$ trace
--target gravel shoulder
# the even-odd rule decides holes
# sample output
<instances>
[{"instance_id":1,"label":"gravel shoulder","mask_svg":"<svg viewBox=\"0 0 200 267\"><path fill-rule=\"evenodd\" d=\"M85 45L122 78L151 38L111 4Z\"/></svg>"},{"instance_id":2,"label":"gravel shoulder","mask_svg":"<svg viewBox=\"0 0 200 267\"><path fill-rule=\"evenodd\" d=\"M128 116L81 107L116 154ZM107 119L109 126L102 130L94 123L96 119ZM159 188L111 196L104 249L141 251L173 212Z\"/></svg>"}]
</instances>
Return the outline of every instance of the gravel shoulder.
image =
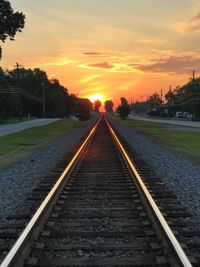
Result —
<instances>
[{"instance_id":1,"label":"gravel shoulder","mask_svg":"<svg viewBox=\"0 0 200 267\"><path fill-rule=\"evenodd\" d=\"M129 127L109 117L109 119L113 126L118 132L126 141L130 145L132 152L136 151L147 163L153 167L157 175L162 178L162 179L168 187L170 189L176 194L178 198L192 215L194 226L200 229L199 223L200 219L200 205L199 201L200 197L200 167L195 165L192 161L185 157L177 154L163 146L162 144L156 143L148 137L135 131L133 127Z\"/></svg>"},{"instance_id":2,"label":"gravel shoulder","mask_svg":"<svg viewBox=\"0 0 200 267\"><path fill-rule=\"evenodd\" d=\"M45 145L40 148L35 150L21 162L18 163L0 173L0 218L2 223L10 213L12 215L16 208L23 204L27 197L31 192L43 178L44 176L49 174L54 167L65 154L71 152L74 146L78 144L82 138L86 135L88 131L98 118L95 118L85 123L82 127L72 129L66 134L60 136L54 140L51 144Z\"/></svg>"}]
</instances>

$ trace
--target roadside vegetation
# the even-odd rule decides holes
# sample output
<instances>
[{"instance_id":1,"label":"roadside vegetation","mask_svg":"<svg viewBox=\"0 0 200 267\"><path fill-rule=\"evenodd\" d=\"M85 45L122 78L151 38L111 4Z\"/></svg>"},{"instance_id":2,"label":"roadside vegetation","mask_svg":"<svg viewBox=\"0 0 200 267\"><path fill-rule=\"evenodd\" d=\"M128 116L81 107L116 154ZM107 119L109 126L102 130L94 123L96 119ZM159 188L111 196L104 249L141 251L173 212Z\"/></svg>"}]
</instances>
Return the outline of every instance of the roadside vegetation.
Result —
<instances>
[{"instance_id":1,"label":"roadside vegetation","mask_svg":"<svg viewBox=\"0 0 200 267\"><path fill-rule=\"evenodd\" d=\"M153 139L153 141L158 142L166 146L172 150L182 154L183 155L191 157L192 159L200 161L200 131L196 130L180 128L179 130L176 126L169 125L143 121L128 119L124 121L120 120L118 116L113 116L113 118L119 120L126 125L134 128L138 132L144 134Z\"/></svg>"},{"instance_id":2,"label":"roadside vegetation","mask_svg":"<svg viewBox=\"0 0 200 267\"><path fill-rule=\"evenodd\" d=\"M82 126L84 122L63 119L63 120L47 125L33 128L25 130L21 132L0 137L0 171L22 159L33 151L33 150L51 142L54 139L69 131L70 129Z\"/></svg>"},{"instance_id":3,"label":"roadside vegetation","mask_svg":"<svg viewBox=\"0 0 200 267\"><path fill-rule=\"evenodd\" d=\"M137 101L131 104L131 109L133 113L138 114L146 114L150 116L159 117L166 117L170 118L175 117L179 117L186 118L199 121L200 119L200 77L196 77L193 75L185 85L179 86L174 89L170 87L169 91L165 95L165 101L162 95L162 90L160 96L157 92L153 94L143 101Z\"/></svg>"},{"instance_id":4,"label":"roadside vegetation","mask_svg":"<svg viewBox=\"0 0 200 267\"><path fill-rule=\"evenodd\" d=\"M11 118L6 120L0 119L0 125L5 124L9 124L18 123L34 119L38 119L35 117L36 118L32 117L31 119L25 118Z\"/></svg>"},{"instance_id":5,"label":"roadside vegetation","mask_svg":"<svg viewBox=\"0 0 200 267\"><path fill-rule=\"evenodd\" d=\"M121 105L118 106L116 110L116 111L119 115L122 120L125 120L128 116L130 112L130 107L127 100L125 99L127 98L122 97L120 98L121 102Z\"/></svg>"},{"instance_id":6,"label":"roadside vegetation","mask_svg":"<svg viewBox=\"0 0 200 267\"><path fill-rule=\"evenodd\" d=\"M90 118L92 107L92 103L87 99L78 98L73 94L69 94L68 89L60 84L59 80L55 79L49 79L45 71L38 68L32 70L21 67L17 64L16 68L8 71L2 70L0 67L0 121L6 121L12 118L30 118L34 117L41 118L45 117L58 118L64 118L69 116L72 114L76 116L81 120L86 120Z\"/></svg>"}]
</instances>

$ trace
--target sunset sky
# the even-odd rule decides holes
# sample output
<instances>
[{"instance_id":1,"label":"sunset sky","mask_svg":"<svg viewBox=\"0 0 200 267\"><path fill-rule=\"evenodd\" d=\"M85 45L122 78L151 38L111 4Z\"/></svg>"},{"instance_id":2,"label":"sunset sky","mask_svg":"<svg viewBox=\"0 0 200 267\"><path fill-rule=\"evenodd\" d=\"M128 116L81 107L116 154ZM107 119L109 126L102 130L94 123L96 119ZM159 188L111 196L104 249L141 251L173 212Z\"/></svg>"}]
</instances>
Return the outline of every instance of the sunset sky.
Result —
<instances>
[{"instance_id":1,"label":"sunset sky","mask_svg":"<svg viewBox=\"0 0 200 267\"><path fill-rule=\"evenodd\" d=\"M99 1L91 0L10 0L13 10L22 11L26 16L26 23L23 33L17 33L15 42L8 41L3 44L3 57L0 63L3 68L12 68L18 62L28 68L38 67L46 71L50 77L58 78L62 84L68 88L70 93L76 93L80 97L86 97L96 94L103 95L103 100L112 98L117 106L121 96L127 97L128 101L145 99L149 95L156 91L160 93L161 88L165 94L171 84L174 87L188 81L194 68L199 76L200 66L200 1L194 0L139 0L103 0Z\"/></svg>"}]
</instances>

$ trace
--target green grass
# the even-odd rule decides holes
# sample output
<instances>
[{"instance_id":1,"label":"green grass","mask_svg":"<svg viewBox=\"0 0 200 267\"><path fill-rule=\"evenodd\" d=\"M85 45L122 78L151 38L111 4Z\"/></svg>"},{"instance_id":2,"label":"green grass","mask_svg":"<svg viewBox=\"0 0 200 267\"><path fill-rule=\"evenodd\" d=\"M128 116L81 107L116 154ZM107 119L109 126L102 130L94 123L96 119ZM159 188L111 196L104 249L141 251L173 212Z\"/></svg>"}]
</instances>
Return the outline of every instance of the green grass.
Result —
<instances>
[{"instance_id":1,"label":"green grass","mask_svg":"<svg viewBox=\"0 0 200 267\"><path fill-rule=\"evenodd\" d=\"M7 120L0 119L0 125L3 124L8 124L17 123L29 120L31 120L27 118L20 118L22 119L18 118L11 118ZM36 118L31 118L31 119L35 119Z\"/></svg>"},{"instance_id":2,"label":"green grass","mask_svg":"<svg viewBox=\"0 0 200 267\"><path fill-rule=\"evenodd\" d=\"M65 133L71 129L76 127L80 127L84 122L75 121L71 120L64 120L66 119L47 125L28 129L18 133L12 134L6 136L0 137L0 170L5 169L5 168L22 159L30 153L34 149L51 142L54 138L59 136Z\"/></svg>"},{"instance_id":3,"label":"green grass","mask_svg":"<svg viewBox=\"0 0 200 267\"><path fill-rule=\"evenodd\" d=\"M130 127L134 127L135 130L146 135L150 136L155 141L167 146L174 151L175 151L190 157L199 161L200 159L200 131L189 129L191 130L180 129L182 130L171 127L169 129L169 126L165 124L143 121L137 120L127 119L124 121L121 120L121 122ZM118 117L114 119L120 120Z\"/></svg>"}]
</instances>

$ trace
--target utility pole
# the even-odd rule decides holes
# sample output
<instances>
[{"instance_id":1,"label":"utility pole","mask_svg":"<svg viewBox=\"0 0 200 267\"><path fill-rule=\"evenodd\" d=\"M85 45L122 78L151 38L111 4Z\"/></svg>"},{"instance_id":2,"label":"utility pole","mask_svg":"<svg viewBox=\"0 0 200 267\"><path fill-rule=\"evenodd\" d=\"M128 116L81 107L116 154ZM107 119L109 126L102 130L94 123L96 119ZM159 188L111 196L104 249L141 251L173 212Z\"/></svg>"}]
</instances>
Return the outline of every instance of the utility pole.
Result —
<instances>
[{"instance_id":1,"label":"utility pole","mask_svg":"<svg viewBox=\"0 0 200 267\"><path fill-rule=\"evenodd\" d=\"M161 96L161 102L163 98L163 90L160 90Z\"/></svg>"},{"instance_id":2,"label":"utility pole","mask_svg":"<svg viewBox=\"0 0 200 267\"><path fill-rule=\"evenodd\" d=\"M43 75L42 87L43 89L43 118L46 118L46 108L45 93L45 75Z\"/></svg>"},{"instance_id":3,"label":"utility pole","mask_svg":"<svg viewBox=\"0 0 200 267\"><path fill-rule=\"evenodd\" d=\"M195 78L195 70L193 70L192 73L192 79L194 82Z\"/></svg>"},{"instance_id":4,"label":"utility pole","mask_svg":"<svg viewBox=\"0 0 200 267\"><path fill-rule=\"evenodd\" d=\"M16 78L18 82L19 80L19 66L20 66L18 62L16 62L16 67L15 65L16 69Z\"/></svg>"},{"instance_id":5,"label":"utility pole","mask_svg":"<svg viewBox=\"0 0 200 267\"><path fill-rule=\"evenodd\" d=\"M16 68L16 76L17 84L19 85L20 76L19 75L19 68L23 65L20 65L17 61L15 66ZM22 118L22 94L21 91L19 95L20 97L20 101L19 99L20 104L19 102L20 108L19 106L20 110L19 112L20 114L20 121Z\"/></svg>"}]
</instances>

